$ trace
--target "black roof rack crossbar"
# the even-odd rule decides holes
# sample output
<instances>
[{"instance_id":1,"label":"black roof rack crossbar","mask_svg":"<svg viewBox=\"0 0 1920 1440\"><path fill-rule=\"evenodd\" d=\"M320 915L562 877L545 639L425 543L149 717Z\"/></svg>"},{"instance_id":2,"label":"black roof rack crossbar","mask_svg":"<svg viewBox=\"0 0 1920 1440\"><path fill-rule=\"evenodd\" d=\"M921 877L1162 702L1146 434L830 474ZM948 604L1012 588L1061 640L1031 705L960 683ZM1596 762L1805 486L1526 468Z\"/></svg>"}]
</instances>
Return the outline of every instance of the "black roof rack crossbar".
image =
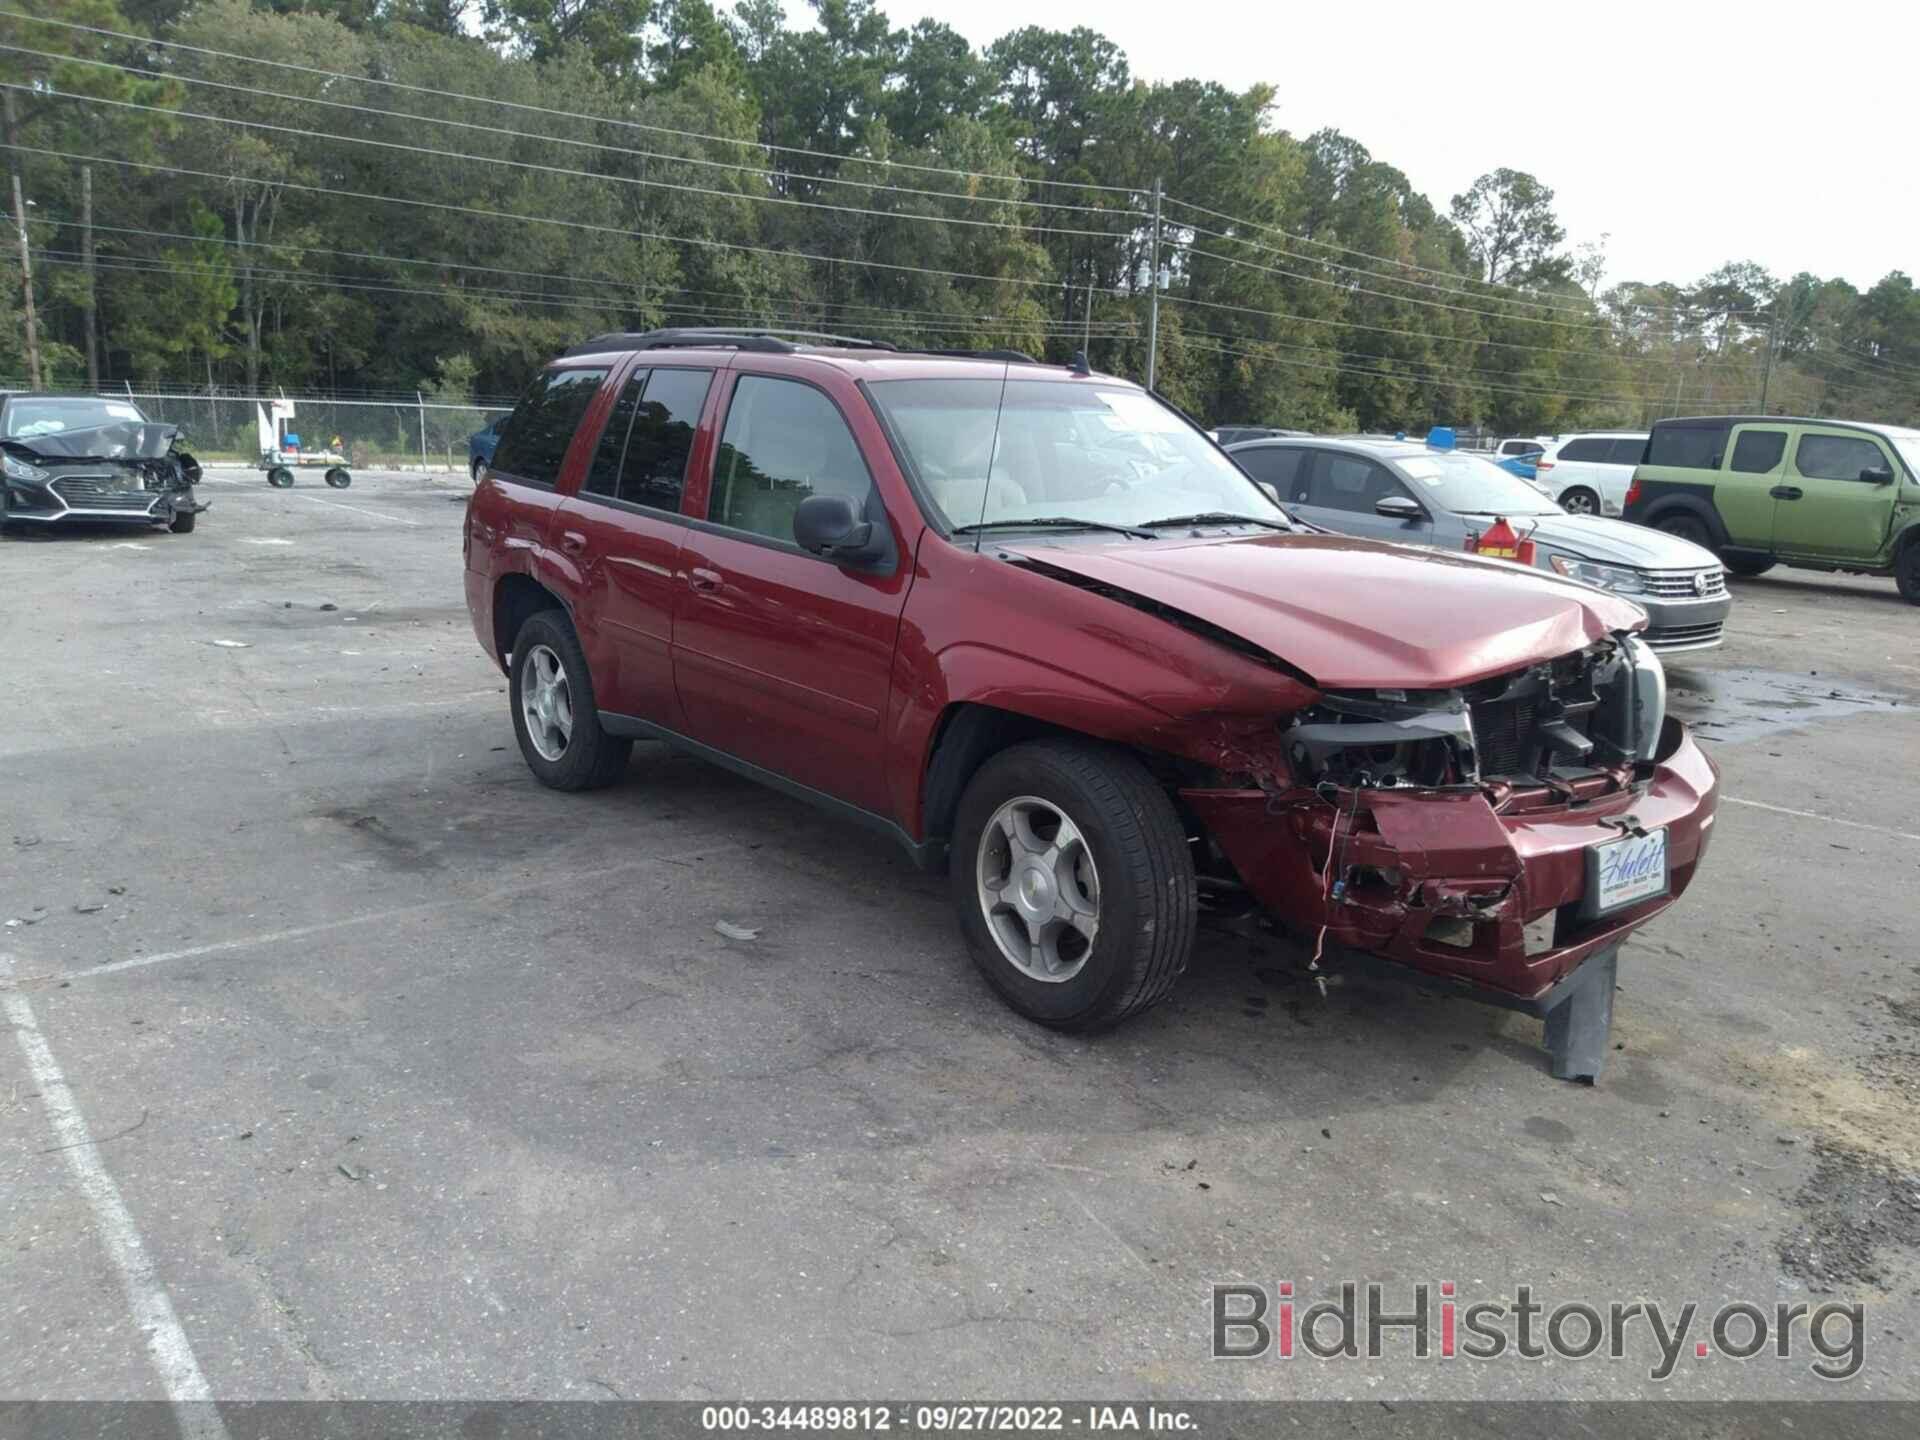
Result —
<instances>
[{"instance_id":1,"label":"black roof rack crossbar","mask_svg":"<svg viewBox=\"0 0 1920 1440\"><path fill-rule=\"evenodd\" d=\"M615 332L593 337L565 352L570 356L610 351L685 348L728 348L763 353L795 353L800 347L795 341L829 347L892 350L896 348L884 341L797 329L671 327L643 332Z\"/></svg>"}]
</instances>

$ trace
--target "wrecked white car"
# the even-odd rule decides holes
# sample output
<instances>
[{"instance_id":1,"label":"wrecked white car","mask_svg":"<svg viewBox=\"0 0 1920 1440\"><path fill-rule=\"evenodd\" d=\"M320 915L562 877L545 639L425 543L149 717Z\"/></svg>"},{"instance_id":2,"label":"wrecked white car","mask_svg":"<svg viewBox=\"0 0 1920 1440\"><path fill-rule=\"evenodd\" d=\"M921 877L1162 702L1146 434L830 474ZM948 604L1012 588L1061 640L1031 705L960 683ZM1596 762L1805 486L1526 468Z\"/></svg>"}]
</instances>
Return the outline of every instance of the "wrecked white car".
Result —
<instances>
[{"instance_id":1,"label":"wrecked white car","mask_svg":"<svg viewBox=\"0 0 1920 1440\"><path fill-rule=\"evenodd\" d=\"M13 394L0 397L0 526L41 526L71 522L97 522L162 525L176 533L190 533L207 505L196 495L202 467L178 445L179 427L152 422L131 401L92 397Z\"/></svg>"}]
</instances>

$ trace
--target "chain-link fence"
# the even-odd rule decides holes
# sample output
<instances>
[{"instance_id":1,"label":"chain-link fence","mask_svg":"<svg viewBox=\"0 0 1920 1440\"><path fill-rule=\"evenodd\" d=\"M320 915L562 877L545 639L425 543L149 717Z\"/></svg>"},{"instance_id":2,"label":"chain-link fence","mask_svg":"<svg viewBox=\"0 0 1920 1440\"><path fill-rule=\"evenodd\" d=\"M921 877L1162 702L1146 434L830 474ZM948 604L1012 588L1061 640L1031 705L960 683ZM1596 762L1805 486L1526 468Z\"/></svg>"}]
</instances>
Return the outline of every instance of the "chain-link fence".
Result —
<instances>
[{"instance_id":1,"label":"chain-link fence","mask_svg":"<svg viewBox=\"0 0 1920 1440\"><path fill-rule=\"evenodd\" d=\"M186 447L204 462L259 462L258 407L291 401L294 412L284 426L308 449L324 448L336 441L352 465L373 468L425 466L432 469L466 470L469 437L511 411L511 402L462 404L423 395L374 395L358 396L249 393L217 387L207 391L133 384L88 391L60 392L131 400L152 420L181 426L187 436ZM25 389L4 384L0 390Z\"/></svg>"}]
</instances>

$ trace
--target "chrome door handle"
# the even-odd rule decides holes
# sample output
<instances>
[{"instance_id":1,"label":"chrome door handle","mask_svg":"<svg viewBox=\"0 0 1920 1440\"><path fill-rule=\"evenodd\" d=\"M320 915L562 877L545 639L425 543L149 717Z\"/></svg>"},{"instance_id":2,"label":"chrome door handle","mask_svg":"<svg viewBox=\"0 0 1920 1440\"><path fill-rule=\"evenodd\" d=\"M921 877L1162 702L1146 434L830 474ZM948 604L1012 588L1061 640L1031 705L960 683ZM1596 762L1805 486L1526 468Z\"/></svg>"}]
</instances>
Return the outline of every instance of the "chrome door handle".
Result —
<instances>
[{"instance_id":1,"label":"chrome door handle","mask_svg":"<svg viewBox=\"0 0 1920 1440\"><path fill-rule=\"evenodd\" d=\"M723 577L717 572L702 568L694 568L687 573L691 588L698 592L707 593L717 592L722 587Z\"/></svg>"},{"instance_id":2,"label":"chrome door handle","mask_svg":"<svg viewBox=\"0 0 1920 1440\"><path fill-rule=\"evenodd\" d=\"M567 531L562 533L560 544L562 551L570 555L579 555L586 547L586 537L581 532Z\"/></svg>"}]
</instances>

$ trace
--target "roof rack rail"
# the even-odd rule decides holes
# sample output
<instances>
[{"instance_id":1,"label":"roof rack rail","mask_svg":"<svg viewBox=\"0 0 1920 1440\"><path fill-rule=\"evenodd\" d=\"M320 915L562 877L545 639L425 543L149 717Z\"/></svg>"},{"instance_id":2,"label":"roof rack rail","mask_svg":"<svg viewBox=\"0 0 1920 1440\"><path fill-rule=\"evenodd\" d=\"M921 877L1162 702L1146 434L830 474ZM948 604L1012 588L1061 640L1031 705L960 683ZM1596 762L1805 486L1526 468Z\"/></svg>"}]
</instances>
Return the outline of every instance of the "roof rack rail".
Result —
<instances>
[{"instance_id":1,"label":"roof rack rail","mask_svg":"<svg viewBox=\"0 0 1920 1440\"><path fill-rule=\"evenodd\" d=\"M802 343L835 347L890 351L896 348L885 341L798 329L674 327L640 332L613 332L593 337L564 352L568 357L614 350L637 350L683 348L729 348L762 353L796 353Z\"/></svg>"},{"instance_id":2,"label":"roof rack rail","mask_svg":"<svg viewBox=\"0 0 1920 1440\"><path fill-rule=\"evenodd\" d=\"M1011 363L1041 363L1032 356L1024 352L1009 348L969 349L948 349L940 348L910 351L905 353L945 357L1003 361Z\"/></svg>"}]
</instances>

